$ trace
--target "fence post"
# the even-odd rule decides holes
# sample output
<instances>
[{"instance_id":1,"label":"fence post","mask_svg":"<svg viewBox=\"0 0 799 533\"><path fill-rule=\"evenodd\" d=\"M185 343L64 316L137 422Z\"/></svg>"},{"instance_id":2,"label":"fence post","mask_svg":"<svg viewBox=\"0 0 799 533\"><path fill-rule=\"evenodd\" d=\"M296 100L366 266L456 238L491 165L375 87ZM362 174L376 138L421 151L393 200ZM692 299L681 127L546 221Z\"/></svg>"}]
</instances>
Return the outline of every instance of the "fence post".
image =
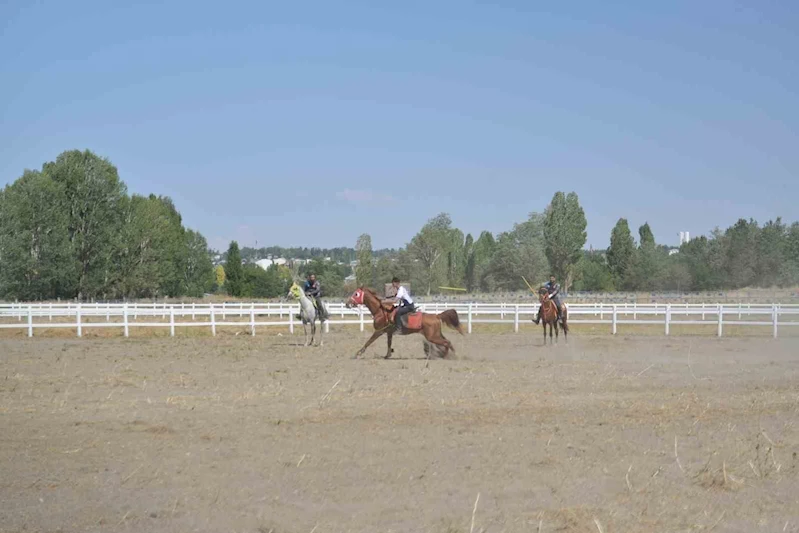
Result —
<instances>
[{"instance_id":1,"label":"fence post","mask_svg":"<svg viewBox=\"0 0 799 533\"><path fill-rule=\"evenodd\" d=\"M666 304L665 321L665 335L669 336L670 332L671 309L671 304Z\"/></svg>"},{"instance_id":2,"label":"fence post","mask_svg":"<svg viewBox=\"0 0 799 533\"><path fill-rule=\"evenodd\" d=\"M470 335L472 332L472 324L473 310L473 306L471 302L468 305L467 329L467 331Z\"/></svg>"},{"instance_id":3,"label":"fence post","mask_svg":"<svg viewBox=\"0 0 799 533\"><path fill-rule=\"evenodd\" d=\"M216 336L216 328L215 315L214 308L213 304L209 304L210 314L210 320L211 324L212 336Z\"/></svg>"},{"instance_id":4,"label":"fence post","mask_svg":"<svg viewBox=\"0 0 799 533\"><path fill-rule=\"evenodd\" d=\"M777 338L778 336L778 314L779 316L777 305L773 303L772 310L773 333L773 338Z\"/></svg>"},{"instance_id":5,"label":"fence post","mask_svg":"<svg viewBox=\"0 0 799 533\"><path fill-rule=\"evenodd\" d=\"M519 305L517 304L515 305L514 326L514 332L518 333L519 329Z\"/></svg>"},{"instance_id":6,"label":"fence post","mask_svg":"<svg viewBox=\"0 0 799 533\"><path fill-rule=\"evenodd\" d=\"M128 308L128 304L124 302L123 309L123 313L124 333L124 337L129 337L129 323Z\"/></svg>"},{"instance_id":7,"label":"fence post","mask_svg":"<svg viewBox=\"0 0 799 533\"><path fill-rule=\"evenodd\" d=\"M717 325L717 335L718 337L722 337L723 331L723 305L719 304L717 307L718 322Z\"/></svg>"},{"instance_id":8,"label":"fence post","mask_svg":"<svg viewBox=\"0 0 799 533\"><path fill-rule=\"evenodd\" d=\"M700 305L702 305L702 321L706 320L705 319L705 304L704 302Z\"/></svg>"},{"instance_id":9,"label":"fence post","mask_svg":"<svg viewBox=\"0 0 799 533\"><path fill-rule=\"evenodd\" d=\"M254 303L251 304L250 315L251 335L255 337L255 320Z\"/></svg>"},{"instance_id":10,"label":"fence post","mask_svg":"<svg viewBox=\"0 0 799 533\"><path fill-rule=\"evenodd\" d=\"M28 305L27 317L28 327L28 337L32 337L33 335L33 329L32 310L32 306Z\"/></svg>"},{"instance_id":11,"label":"fence post","mask_svg":"<svg viewBox=\"0 0 799 533\"><path fill-rule=\"evenodd\" d=\"M226 304L223 300L222 305L222 316L223 320L226 320Z\"/></svg>"},{"instance_id":12,"label":"fence post","mask_svg":"<svg viewBox=\"0 0 799 533\"><path fill-rule=\"evenodd\" d=\"M49 321L52 322L53 314L53 306L52 301L49 305Z\"/></svg>"},{"instance_id":13,"label":"fence post","mask_svg":"<svg viewBox=\"0 0 799 533\"><path fill-rule=\"evenodd\" d=\"M604 318L604 308L603 303L600 303L599 305L600 311L599 316L600 314L600 320L603 320ZM614 310L616 306L614 303ZM614 314L615 316L615 311L614 311Z\"/></svg>"},{"instance_id":14,"label":"fence post","mask_svg":"<svg viewBox=\"0 0 799 533\"><path fill-rule=\"evenodd\" d=\"M364 317L363 308L358 306L359 312L360 331L363 332L364 330Z\"/></svg>"},{"instance_id":15,"label":"fence post","mask_svg":"<svg viewBox=\"0 0 799 533\"><path fill-rule=\"evenodd\" d=\"M612 334L615 335L617 334L617 305L615 304L613 305L612 314Z\"/></svg>"},{"instance_id":16,"label":"fence post","mask_svg":"<svg viewBox=\"0 0 799 533\"><path fill-rule=\"evenodd\" d=\"M174 307L170 305L169 311L170 309L170 336L173 337L175 336L175 322Z\"/></svg>"},{"instance_id":17,"label":"fence post","mask_svg":"<svg viewBox=\"0 0 799 533\"><path fill-rule=\"evenodd\" d=\"M738 320L741 320L742 318L742 305L739 301L738 308Z\"/></svg>"},{"instance_id":18,"label":"fence post","mask_svg":"<svg viewBox=\"0 0 799 533\"><path fill-rule=\"evenodd\" d=\"M77 334L77 337L82 337L81 313L81 305L82 304L78 303L76 309Z\"/></svg>"},{"instance_id":19,"label":"fence post","mask_svg":"<svg viewBox=\"0 0 799 533\"><path fill-rule=\"evenodd\" d=\"M110 322L110 311L111 313L110 303L107 303L106 306L107 306L106 309L107 313L106 314L106 321L109 322Z\"/></svg>"}]
</instances>

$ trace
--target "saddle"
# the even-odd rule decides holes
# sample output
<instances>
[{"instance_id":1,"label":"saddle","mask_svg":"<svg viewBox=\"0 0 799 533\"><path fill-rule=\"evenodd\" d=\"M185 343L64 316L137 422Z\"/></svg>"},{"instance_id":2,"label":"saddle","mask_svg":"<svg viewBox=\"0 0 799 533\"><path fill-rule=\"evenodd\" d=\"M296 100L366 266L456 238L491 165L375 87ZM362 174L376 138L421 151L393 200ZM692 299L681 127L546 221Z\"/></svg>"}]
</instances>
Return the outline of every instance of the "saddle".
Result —
<instances>
[{"instance_id":1,"label":"saddle","mask_svg":"<svg viewBox=\"0 0 799 533\"><path fill-rule=\"evenodd\" d=\"M422 329L423 316L423 312L419 311L414 312L403 315L400 320L402 328L407 331L418 331ZM395 323L396 315L398 308L394 308L389 315L389 319L392 324Z\"/></svg>"}]
</instances>

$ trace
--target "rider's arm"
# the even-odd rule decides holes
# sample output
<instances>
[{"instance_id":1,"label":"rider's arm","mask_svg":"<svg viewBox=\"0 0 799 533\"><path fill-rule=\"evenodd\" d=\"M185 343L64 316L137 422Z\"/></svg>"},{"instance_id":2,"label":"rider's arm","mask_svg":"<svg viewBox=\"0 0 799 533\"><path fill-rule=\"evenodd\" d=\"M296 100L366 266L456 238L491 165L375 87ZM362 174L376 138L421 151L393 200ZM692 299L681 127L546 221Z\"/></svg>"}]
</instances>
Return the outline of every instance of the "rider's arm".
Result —
<instances>
[{"instance_id":1,"label":"rider's arm","mask_svg":"<svg viewBox=\"0 0 799 533\"><path fill-rule=\"evenodd\" d=\"M550 298L554 297L559 294L560 288L559 284L555 284L552 291L549 296L550 296Z\"/></svg>"}]
</instances>

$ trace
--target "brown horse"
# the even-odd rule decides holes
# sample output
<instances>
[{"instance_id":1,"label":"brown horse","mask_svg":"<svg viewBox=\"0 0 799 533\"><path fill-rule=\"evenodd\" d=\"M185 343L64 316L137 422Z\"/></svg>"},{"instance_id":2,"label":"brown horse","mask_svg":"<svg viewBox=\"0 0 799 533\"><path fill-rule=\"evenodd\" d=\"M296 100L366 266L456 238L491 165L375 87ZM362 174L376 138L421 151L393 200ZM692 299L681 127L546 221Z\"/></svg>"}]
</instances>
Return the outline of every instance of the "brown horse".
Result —
<instances>
[{"instance_id":1,"label":"brown horse","mask_svg":"<svg viewBox=\"0 0 799 533\"><path fill-rule=\"evenodd\" d=\"M369 310L374 318L373 325L375 331L365 344L356 354L354 358L359 357L377 338L386 333L387 337L388 349L385 358L389 358L393 352L391 346L395 328L393 317L394 307L390 304L384 303L373 290L366 287L359 287L351 296L346 304L348 308L364 304ZM442 335L442 323L454 329L463 335L457 312L452 308L437 315L420 312L421 318L420 324L408 326L404 324L400 334L404 335L421 332L428 342L443 347L445 359L451 349L454 353L453 345ZM411 324L410 317L407 324Z\"/></svg>"},{"instance_id":2,"label":"brown horse","mask_svg":"<svg viewBox=\"0 0 799 533\"><path fill-rule=\"evenodd\" d=\"M541 288L539 291L539 300L541 304L540 313L544 336L544 343L546 346L547 338L547 325L549 325L549 329L550 345L552 342L552 331L554 326L556 343L558 339L558 331L557 310L555 302L549 297L547 289ZM562 325L565 339L567 340L568 331L567 318L567 310L564 304L561 309ZM532 320L537 323L536 319Z\"/></svg>"}]
</instances>

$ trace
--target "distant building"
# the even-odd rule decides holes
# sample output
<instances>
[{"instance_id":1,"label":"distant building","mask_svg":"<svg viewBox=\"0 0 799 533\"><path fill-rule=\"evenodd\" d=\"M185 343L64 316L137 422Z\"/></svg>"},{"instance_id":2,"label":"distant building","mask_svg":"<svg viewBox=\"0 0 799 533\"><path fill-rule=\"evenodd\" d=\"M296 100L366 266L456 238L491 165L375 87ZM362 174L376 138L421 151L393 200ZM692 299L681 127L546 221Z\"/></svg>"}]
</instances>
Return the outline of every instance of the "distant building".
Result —
<instances>
[{"instance_id":1,"label":"distant building","mask_svg":"<svg viewBox=\"0 0 799 533\"><path fill-rule=\"evenodd\" d=\"M274 264L277 265L286 265L288 261L284 258L277 258L273 259L261 259L256 261L256 265L260 267L265 270Z\"/></svg>"},{"instance_id":2,"label":"distant building","mask_svg":"<svg viewBox=\"0 0 799 533\"><path fill-rule=\"evenodd\" d=\"M682 232L679 232L679 244L682 245L689 242L690 240L690 233L686 231L684 232L680 231Z\"/></svg>"}]
</instances>

